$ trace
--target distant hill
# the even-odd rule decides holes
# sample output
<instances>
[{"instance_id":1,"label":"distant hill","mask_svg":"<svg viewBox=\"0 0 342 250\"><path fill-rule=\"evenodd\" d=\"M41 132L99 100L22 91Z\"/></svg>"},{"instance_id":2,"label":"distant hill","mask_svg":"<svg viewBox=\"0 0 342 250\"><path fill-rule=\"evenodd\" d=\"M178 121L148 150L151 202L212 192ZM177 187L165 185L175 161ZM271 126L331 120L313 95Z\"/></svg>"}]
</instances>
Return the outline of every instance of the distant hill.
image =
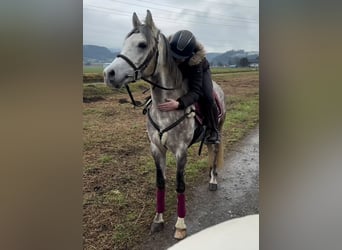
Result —
<instances>
[{"instance_id":1,"label":"distant hill","mask_svg":"<svg viewBox=\"0 0 342 250\"><path fill-rule=\"evenodd\" d=\"M83 45L83 63L105 63L112 62L118 53L119 52L113 52L108 49L109 48L93 45Z\"/></svg>"},{"instance_id":2,"label":"distant hill","mask_svg":"<svg viewBox=\"0 0 342 250\"><path fill-rule=\"evenodd\" d=\"M222 54L220 53L207 53L206 56L206 58L209 62L216 57Z\"/></svg>"},{"instance_id":3,"label":"distant hill","mask_svg":"<svg viewBox=\"0 0 342 250\"><path fill-rule=\"evenodd\" d=\"M211 60L207 60L209 61L211 65L215 66L232 65L238 65L241 59L242 58L247 57L249 63L258 63L259 61L259 52L249 52L242 50L230 50L215 57Z\"/></svg>"},{"instance_id":4,"label":"distant hill","mask_svg":"<svg viewBox=\"0 0 342 250\"><path fill-rule=\"evenodd\" d=\"M242 57L247 57L249 63L259 63L259 52L255 51L249 52L242 50L231 50L223 53L207 53L206 56L207 59L212 66L238 65ZM118 53L119 49L112 49L114 48L109 49L105 47L93 45L83 45L83 64L102 63L108 63L112 62L119 52Z\"/></svg>"}]
</instances>

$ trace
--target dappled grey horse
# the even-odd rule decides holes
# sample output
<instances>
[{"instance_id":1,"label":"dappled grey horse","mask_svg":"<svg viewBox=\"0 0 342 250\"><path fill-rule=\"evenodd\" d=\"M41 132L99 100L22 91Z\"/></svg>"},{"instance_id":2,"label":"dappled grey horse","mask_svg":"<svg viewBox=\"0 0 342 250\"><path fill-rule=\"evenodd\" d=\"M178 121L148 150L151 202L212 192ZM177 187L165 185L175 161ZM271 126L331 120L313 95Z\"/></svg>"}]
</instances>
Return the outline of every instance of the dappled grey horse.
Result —
<instances>
[{"instance_id":1,"label":"dappled grey horse","mask_svg":"<svg viewBox=\"0 0 342 250\"><path fill-rule=\"evenodd\" d=\"M194 137L194 132L197 127L194 116L193 106L183 110L179 110L164 112L158 110L157 105L165 101L166 98L176 99L183 95L187 92L187 81L183 79L181 74L170 52L169 43L165 36L157 29L153 21L150 11L147 11L147 15L144 23L141 23L136 14L133 14L133 30L126 36L121 53L115 59L111 64L104 69L104 80L107 85L112 87L119 88L137 80L142 79L151 84L151 94L152 102L148 109L148 119L147 124L148 134L151 145L151 150L156 168L156 183L157 187L156 198L156 214L153 220L151 228L152 232L158 231L162 229L164 224L163 215L165 208L166 151L170 150L176 158L177 173L176 178L176 186L178 206L177 208L178 218L175 227L176 229L174 237L178 239L183 239L186 235L186 225L184 220L186 212L185 205L185 189L184 172L187 159L187 153L188 147L192 144ZM209 186L211 190L217 190L217 175L216 168L223 165L223 143L212 145L208 144L209 163L210 171L210 181ZM225 107L224 94L221 88L213 81L214 89L223 108L223 115L219 124L219 129L222 130L225 114Z\"/></svg>"}]
</instances>

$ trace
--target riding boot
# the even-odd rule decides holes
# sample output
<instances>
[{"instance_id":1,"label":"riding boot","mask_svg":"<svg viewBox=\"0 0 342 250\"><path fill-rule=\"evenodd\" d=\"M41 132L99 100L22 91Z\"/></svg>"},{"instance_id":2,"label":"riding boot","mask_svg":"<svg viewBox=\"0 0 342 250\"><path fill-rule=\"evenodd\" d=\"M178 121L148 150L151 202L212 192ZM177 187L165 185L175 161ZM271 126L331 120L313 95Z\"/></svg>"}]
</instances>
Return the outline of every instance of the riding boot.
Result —
<instances>
[{"instance_id":1,"label":"riding boot","mask_svg":"<svg viewBox=\"0 0 342 250\"><path fill-rule=\"evenodd\" d=\"M209 144L216 144L220 143L220 136L218 128L218 111L216 105L213 105L211 109L209 111L207 115L208 127L208 135L206 139L206 143Z\"/></svg>"}]
</instances>

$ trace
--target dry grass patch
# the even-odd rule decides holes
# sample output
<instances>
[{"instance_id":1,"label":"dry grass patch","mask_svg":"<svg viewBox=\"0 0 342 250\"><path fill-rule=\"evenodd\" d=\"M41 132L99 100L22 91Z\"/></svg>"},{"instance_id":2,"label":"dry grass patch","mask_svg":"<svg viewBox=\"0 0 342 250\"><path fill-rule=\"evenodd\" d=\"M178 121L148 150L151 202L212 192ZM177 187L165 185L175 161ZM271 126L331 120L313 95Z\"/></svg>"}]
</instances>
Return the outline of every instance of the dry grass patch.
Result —
<instances>
[{"instance_id":1,"label":"dry grass patch","mask_svg":"<svg viewBox=\"0 0 342 250\"><path fill-rule=\"evenodd\" d=\"M90 249L94 247L98 249L138 249L139 244L149 235L149 227L155 211L154 199L155 193L155 169L150 152L149 143L146 130L146 118L142 113L142 109L134 109L130 103L128 95L117 91L104 90L105 86L94 85L104 93L99 95L104 99L94 102L84 103L83 107L84 171L83 178L84 184L83 188L84 200L83 205L84 249ZM259 87L258 72L242 73L212 76L223 89L227 97L226 105L228 110L223 137L224 142L227 150L248 131L258 123L258 107ZM199 144L190 148L186 173L187 192L190 196L192 186L208 181L207 156L206 148L204 146L201 157L197 155ZM174 218L176 205L175 160L168 154L167 185L167 211L164 218L169 221ZM134 95L137 100L143 100L146 95L141 94L142 89L147 86L138 84L134 89Z\"/></svg>"}]
</instances>

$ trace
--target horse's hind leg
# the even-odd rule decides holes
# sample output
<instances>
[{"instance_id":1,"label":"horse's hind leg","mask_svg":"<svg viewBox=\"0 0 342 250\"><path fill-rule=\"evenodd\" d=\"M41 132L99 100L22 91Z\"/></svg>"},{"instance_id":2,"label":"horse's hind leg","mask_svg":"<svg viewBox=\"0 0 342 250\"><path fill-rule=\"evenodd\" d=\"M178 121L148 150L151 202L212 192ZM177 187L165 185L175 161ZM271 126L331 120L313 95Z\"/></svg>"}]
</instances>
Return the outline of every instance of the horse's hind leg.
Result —
<instances>
[{"instance_id":1,"label":"horse's hind leg","mask_svg":"<svg viewBox=\"0 0 342 250\"><path fill-rule=\"evenodd\" d=\"M152 233L157 232L162 230L164 226L163 213L165 210L165 180L166 158L166 150L162 151L157 147L153 144L151 144L151 149L153 158L154 158L156 169L156 184L157 188L156 195L156 214L151 225L151 231Z\"/></svg>"},{"instance_id":2,"label":"horse's hind leg","mask_svg":"<svg viewBox=\"0 0 342 250\"><path fill-rule=\"evenodd\" d=\"M177 190L177 212L178 216L177 221L175 227L176 228L175 232L174 237L179 240L184 239L186 236L186 230L185 217L186 213L185 198L185 190L184 171L187 159L187 149L182 150L184 151L178 151L178 153L176 153L177 167L177 173L176 177L177 185L176 192Z\"/></svg>"},{"instance_id":3,"label":"horse's hind leg","mask_svg":"<svg viewBox=\"0 0 342 250\"><path fill-rule=\"evenodd\" d=\"M208 144L209 162L210 170L209 175L210 179L209 184L209 190L212 191L216 191L217 189L217 170L216 172L217 164L217 160L219 148L219 144Z\"/></svg>"}]
</instances>

